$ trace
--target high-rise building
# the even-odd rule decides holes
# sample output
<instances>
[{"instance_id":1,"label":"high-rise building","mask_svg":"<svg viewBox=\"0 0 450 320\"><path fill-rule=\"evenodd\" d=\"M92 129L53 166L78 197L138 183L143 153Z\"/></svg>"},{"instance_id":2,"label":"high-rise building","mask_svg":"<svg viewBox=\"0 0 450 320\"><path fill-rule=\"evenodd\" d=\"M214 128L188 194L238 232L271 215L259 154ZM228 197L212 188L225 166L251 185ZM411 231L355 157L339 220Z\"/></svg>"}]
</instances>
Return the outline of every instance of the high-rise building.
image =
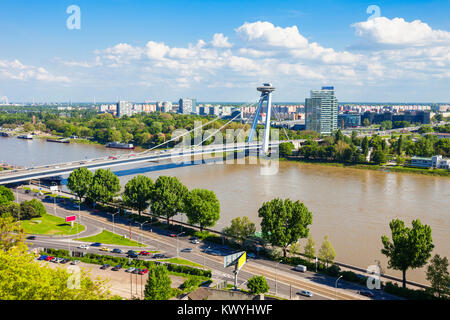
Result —
<instances>
[{"instance_id":1,"label":"high-rise building","mask_svg":"<svg viewBox=\"0 0 450 320\"><path fill-rule=\"evenodd\" d=\"M312 130L320 133L321 134L331 134L338 129L338 102L335 96L334 87L322 87L322 90L312 90L310 98L305 99L306 118L305 120L306 130Z\"/></svg>"},{"instance_id":2,"label":"high-rise building","mask_svg":"<svg viewBox=\"0 0 450 320\"><path fill-rule=\"evenodd\" d=\"M178 112L182 114L186 114L197 113L196 108L196 100L194 99L181 98L179 101L179 110Z\"/></svg>"},{"instance_id":3,"label":"high-rise building","mask_svg":"<svg viewBox=\"0 0 450 320\"><path fill-rule=\"evenodd\" d=\"M132 105L130 102L126 101L119 101L117 104L117 115L119 118L125 115L130 116L132 116L133 112L132 109Z\"/></svg>"}]
</instances>

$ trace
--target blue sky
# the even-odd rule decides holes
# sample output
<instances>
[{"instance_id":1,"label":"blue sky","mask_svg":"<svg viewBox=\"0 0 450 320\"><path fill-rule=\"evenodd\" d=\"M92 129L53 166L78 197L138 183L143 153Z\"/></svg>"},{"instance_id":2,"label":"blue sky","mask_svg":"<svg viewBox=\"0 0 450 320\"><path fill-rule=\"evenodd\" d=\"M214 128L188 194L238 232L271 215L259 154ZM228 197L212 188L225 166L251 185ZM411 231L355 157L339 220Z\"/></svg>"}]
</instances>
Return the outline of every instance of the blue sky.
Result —
<instances>
[{"instance_id":1,"label":"blue sky","mask_svg":"<svg viewBox=\"0 0 450 320\"><path fill-rule=\"evenodd\" d=\"M0 8L0 37L2 45L0 52L0 96L6 96L12 101L29 101L34 97L36 101L92 101L94 96L99 101L114 101L117 97L134 101L176 100L180 97L195 97L201 101L250 101L258 98L254 87L263 81L271 81L277 88L275 101L303 101L311 89L330 84L335 85L339 101L411 101L450 102L450 96L450 18L450 1L319 1L132 1L16 1L1 1ZM68 30L66 7L77 4L81 11L81 30ZM369 21L366 10L369 5L377 5L380 9L381 17Z\"/></svg>"}]
</instances>

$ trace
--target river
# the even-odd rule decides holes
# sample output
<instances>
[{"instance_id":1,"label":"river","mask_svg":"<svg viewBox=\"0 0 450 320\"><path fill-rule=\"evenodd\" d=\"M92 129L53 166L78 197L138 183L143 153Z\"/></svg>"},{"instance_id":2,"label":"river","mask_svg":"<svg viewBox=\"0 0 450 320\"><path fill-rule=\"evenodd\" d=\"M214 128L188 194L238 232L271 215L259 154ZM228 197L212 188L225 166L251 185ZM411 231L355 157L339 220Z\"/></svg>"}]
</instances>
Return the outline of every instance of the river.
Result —
<instances>
[{"instance_id":1,"label":"river","mask_svg":"<svg viewBox=\"0 0 450 320\"><path fill-rule=\"evenodd\" d=\"M119 177L123 185L137 173L146 175L155 180L160 175L176 176L190 188L205 188L215 191L221 204L221 217L214 229L220 230L229 225L232 219L239 216L247 216L259 226L258 210L264 202L277 197L303 201L313 214L313 223L309 230L316 244L316 253L324 236L328 235L337 255L335 260L364 268L380 260L383 268L389 274L401 276L400 272L388 269L386 259L381 253L381 234L390 235L389 222L396 218L402 219L409 227L413 219L420 219L422 223L431 225L435 247L433 252L450 258L450 179L446 177L439 177L346 168L289 162L280 162L278 174L268 176L260 175L260 165L229 164L199 165L178 167L150 164L146 168L120 167L113 168ZM129 153L129 151L107 149L101 146L76 144L67 145L35 140L25 141L14 138L0 138L0 162L18 165L36 165L78 160L113 154ZM407 271L407 279L427 284L424 268ZM302 250L306 240L301 240Z\"/></svg>"}]
</instances>

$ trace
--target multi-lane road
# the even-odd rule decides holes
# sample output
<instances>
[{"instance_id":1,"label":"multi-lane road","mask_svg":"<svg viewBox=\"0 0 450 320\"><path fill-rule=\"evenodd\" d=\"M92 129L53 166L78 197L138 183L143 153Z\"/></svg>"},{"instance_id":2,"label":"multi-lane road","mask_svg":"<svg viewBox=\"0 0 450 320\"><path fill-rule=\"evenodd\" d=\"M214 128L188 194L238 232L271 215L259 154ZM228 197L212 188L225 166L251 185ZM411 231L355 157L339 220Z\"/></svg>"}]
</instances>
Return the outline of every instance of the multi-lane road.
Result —
<instances>
[{"instance_id":1,"label":"multi-lane road","mask_svg":"<svg viewBox=\"0 0 450 320\"><path fill-rule=\"evenodd\" d=\"M233 284L233 267L224 268L223 261L223 256L212 255L204 252L208 247L214 251L219 251L224 255L234 251L223 246L207 243L191 244L188 237L182 235L176 239L169 236L171 232L153 227L147 224L142 226L124 218L116 216L112 225L112 216L108 214L99 212L95 213L84 210L79 211L72 206L66 208L58 204L56 208L56 214L61 217L77 214L80 223L87 227L80 235L58 237L44 236L38 236L34 239L29 241L33 247L42 247L60 249L68 249L82 251L76 247L85 242L74 241L75 238L90 236L99 233L103 230L113 231L119 234L129 236L131 230L131 238L146 245L146 250L158 250L171 257L178 256L202 265L213 271L213 277L218 280L225 280ZM310 300L321 299L333 299L346 300L369 299L358 294L357 291L365 289L360 286L340 280L336 290L335 285L337 279L308 271L304 273L295 271L292 266L287 265L260 258L248 258L247 262L238 274L238 284L245 287L245 282L254 275L264 275L268 282L272 294L276 294L282 297ZM385 300L398 298L373 289L375 299ZM295 295L301 289L305 289L314 293L312 298ZM34 197L30 194L25 194L21 192L16 192L19 201L28 200ZM54 212L54 204L43 202L49 214ZM129 250L130 247L111 245L104 245L110 248L119 248ZM88 252L102 253L98 248L90 247ZM181 252L182 248L193 248L191 253ZM108 251L107 255L114 255ZM138 250L143 248L131 248Z\"/></svg>"}]
</instances>

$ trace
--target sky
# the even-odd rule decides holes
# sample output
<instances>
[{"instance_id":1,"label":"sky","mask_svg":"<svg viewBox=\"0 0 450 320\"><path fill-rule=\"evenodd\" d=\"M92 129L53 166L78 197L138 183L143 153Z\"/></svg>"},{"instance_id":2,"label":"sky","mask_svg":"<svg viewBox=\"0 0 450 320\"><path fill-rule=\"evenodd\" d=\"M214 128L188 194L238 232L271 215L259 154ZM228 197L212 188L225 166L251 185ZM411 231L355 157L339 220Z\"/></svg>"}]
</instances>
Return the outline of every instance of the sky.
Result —
<instances>
[{"instance_id":1,"label":"sky","mask_svg":"<svg viewBox=\"0 0 450 320\"><path fill-rule=\"evenodd\" d=\"M47 1L1 0L0 6L0 97L19 102L93 102L127 100L136 102L169 100L176 101L181 97L192 97L200 101L255 102L258 98L256 86L269 81L275 86L274 101L303 102L311 90L333 85L339 102L450 102L450 1L330 1L267 1L229 0L225 1L123 0Z\"/></svg>"}]
</instances>

